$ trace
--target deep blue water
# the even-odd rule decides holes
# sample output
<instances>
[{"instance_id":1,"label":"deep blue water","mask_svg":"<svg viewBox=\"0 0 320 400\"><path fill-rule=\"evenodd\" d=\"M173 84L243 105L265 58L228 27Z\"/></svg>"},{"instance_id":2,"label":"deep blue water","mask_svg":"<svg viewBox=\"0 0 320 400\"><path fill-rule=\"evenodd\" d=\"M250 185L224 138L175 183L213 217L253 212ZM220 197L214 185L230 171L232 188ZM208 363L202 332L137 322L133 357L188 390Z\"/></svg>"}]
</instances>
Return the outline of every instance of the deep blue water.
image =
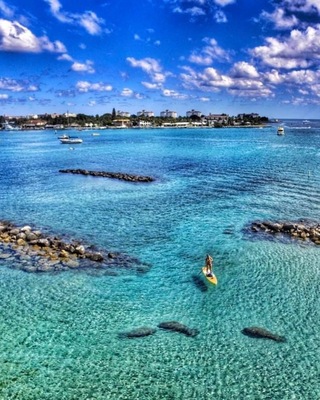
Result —
<instances>
[{"instance_id":1,"label":"deep blue water","mask_svg":"<svg viewBox=\"0 0 320 400\"><path fill-rule=\"evenodd\" d=\"M320 265L319 260L320 248L307 243L260 239L249 236L244 228L257 219L290 220L305 218L320 222L320 121L311 121L307 126L300 121L285 121L285 136L276 136L276 126L266 128L115 130L100 131L100 136L92 136L91 132L79 132L84 142L76 146L61 145L53 131L0 132L0 217L20 225L29 224L56 234L76 238L109 250L124 252L152 265L147 274L139 274L134 270L120 270L118 277L86 271L68 271L55 274L30 274L14 268L10 261L0 260L0 399L44 400L167 399L275 399L319 399ZM158 330L154 335L140 339L120 340L118 333L143 326L156 327L161 321L176 320L201 332L195 338ZM148 175L157 178L154 184L140 184L58 173L63 168L79 168ZM242 328L254 325L260 326L286 337L285 343L249 338L241 333ZM199 273L207 252L214 256L218 287L205 287Z\"/></svg>"}]
</instances>

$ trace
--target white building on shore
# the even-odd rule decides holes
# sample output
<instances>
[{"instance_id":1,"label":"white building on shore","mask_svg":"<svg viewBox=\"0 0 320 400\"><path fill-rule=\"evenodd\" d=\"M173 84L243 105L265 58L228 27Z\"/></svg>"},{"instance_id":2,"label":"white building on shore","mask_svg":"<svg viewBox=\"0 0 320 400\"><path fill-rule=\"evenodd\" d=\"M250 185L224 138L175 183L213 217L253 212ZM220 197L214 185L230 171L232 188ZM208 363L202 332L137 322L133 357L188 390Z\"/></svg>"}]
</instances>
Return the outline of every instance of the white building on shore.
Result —
<instances>
[{"instance_id":1,"label":"white building on shore","mask_svg":"<svg viewBox=\"0 0 320 400\"><path fill-rule=\"evenodd\" d=\"M186 116L189 118L194 116L201 117L202 114L201 111L197 111L193 109L189 111L187 111Z\"/></svg>"},{"instance_id":2,"label":"white building on shore","mask_svg":"<svg viewBox=\"0 0 320 400\"><path fill-rule=\"evenodd\" d=\"M120 111L118 110L116 113L117 116L121 117L130 118L131 115L130 112Z\"/></svg>"},{"instance_id":3,"label":"white building on shore","mask_svg":"<svg viewBox=\"0 0 320 400\"><path fill-rule=\"evenodd\" d=\"M137 114L138 117L154 117L154 113L155 112L151 111L141 110L143 111L139 111Z\"/></svg>"},{"instance_id":4,"label":"white building on shore","mask_svg":"<svg viewBox=\"0 0 320 400\"><path fill-rule=\"evenodd\" d=\"M177 112L168 110L167 110L160 112L160 117L165 118L177 118Z\"/></svg>"}]
</instances>

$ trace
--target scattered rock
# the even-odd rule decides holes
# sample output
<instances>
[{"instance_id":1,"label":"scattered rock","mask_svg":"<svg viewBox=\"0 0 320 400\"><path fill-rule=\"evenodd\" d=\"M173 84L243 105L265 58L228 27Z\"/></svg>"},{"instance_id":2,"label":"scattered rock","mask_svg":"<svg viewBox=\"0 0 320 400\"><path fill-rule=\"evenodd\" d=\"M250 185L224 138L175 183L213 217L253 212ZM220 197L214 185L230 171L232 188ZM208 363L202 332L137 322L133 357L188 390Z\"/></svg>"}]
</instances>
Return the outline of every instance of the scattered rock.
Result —
<instances>
[{"instance_id":1,"label":"scattered rock","mask_svg":"<svg viewBox=\"0 0 320 400\"><path fill-rule=\"evenodd\" d=\"M187 336L194 337L198 335L199 333L200 332L196 329L192 329L176 321L166 321L168 322L163 322L158 325L159 328L161 329L173 331L183 334Z\"/></svg>"},{"instance_id":2,"label":"scattered rock","mask_svg":"<svg viewBox=\"0 0 320 400\"><path fill-rule=\"evenodd\" d=\"M284 337L280 336L269 331L263 328L252 326L254 327L247 327L242 330L242 333L247 336L255 338L262 338L269 339L273 340L277 342L285 342L286 340Z\"/></svg>"},{"instance_id":3,"label":"scattered rock","mask_svg":"<svg viewBox=\"0 0 320 400\"><path fill-rule=\"evenodd\" d=\"M319 245L320 239L320 224L307 221L302 220L295 222L286 221L284 222L280 221L276 222L266 221L256 221L252 223L250 227L250 231L254 233L258 233L260 232L269 234L275 236L280 234L287 237L294 239L300 239L300 240L313 242L314 244Z\"/></svg>"},{"instance_id":4,"label":"scattered rock","mask_svg":"<svg viewBox=\"0 0 320 400\"><path fill-rule=\"evenodd\" d=\"M78 241L73 240L69 241L63 240L56 236L46 235L38 230L34 230L29 226L18 227L7 221L0 221L0 260L11 259L15 260L14 267L30 272L44 272L59 271L78 268L97 268L101 269L114 268L126 268L130 269L134 268L139 274L145 265L145 271L147 271L148 265L141 263L138 259L119 253L111 253L100 251L93 246L86 246Z\"/></svg>"},{"instance_id":5,"label":"scattered rock","mask_svg":"<svg viewBox=\"0 0 320 400\"><path fill-rule=\"evenodd\" d=\"M143 176L124 173L100 171L92 171L81 169L65 169L63 170L59 170L59 172L64 173L78 174L86 176L102 177L107 178L117 179L132 182L137 182L141 183L152 182L154 181L154 178L147 176Z\"/></svg>"}]
</instances>

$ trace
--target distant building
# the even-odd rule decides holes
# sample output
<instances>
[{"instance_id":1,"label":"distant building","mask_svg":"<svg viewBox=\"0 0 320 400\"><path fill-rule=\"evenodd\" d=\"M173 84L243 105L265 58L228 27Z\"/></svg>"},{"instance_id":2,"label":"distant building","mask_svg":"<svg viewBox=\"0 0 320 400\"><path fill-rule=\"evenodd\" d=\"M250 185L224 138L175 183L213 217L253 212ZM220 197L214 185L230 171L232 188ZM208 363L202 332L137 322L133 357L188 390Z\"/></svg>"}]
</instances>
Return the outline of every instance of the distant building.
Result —
<instances>
[{"instance_id":1,"label":"distant building","mask_svg":"<svg viewBox=\"0 0 320 400\"><path fill-rule=\"evenodd\" d=\"M116 116L121 117L123 117L130 118L131 114L128 112L118 110L116 113Z\"/></svg>"},{"instance_id":2,"label":"distant building","mask_svg":"<svg viewBox=\"0 0 320 400\"><path fill-rule=\"evenodd\" d=\"M207 123L209 126L219 124L227 124L229 119L229 115L223 114L211 114L211 113L205 118L207 122Z\"/></svg>"},{"instance_id":3,"label":"distant building","mask_svg":"<svg viewBox=\"0 0 320 400\"><path fill-rule=\"evenodd\" d=\"M130 121L127 119L116 119L114 120L113 121L113 126L117 128L128 128L129 124L130 126Z\"/></svg>"},{"instance_id":4,"label":"distant building","mask_svg":"<svg viewBox=\"0 0 320 400\"><path fill-rule=\"evenodd\" d=\"M163 118L177 118L177 112L173 111L165 110L160 113L160 116Z\"/></svg>"},{"instance_id":5,"label":"distant building","mask_svg":"<svg viewBox=\"0 0 320 400\"><path fill-rule=\"evenodd\" d=\"M138 126L141 127L148 127L152 126L151 122L149 121L141 120L138 122Z\"/></svg>"},{"instance_id":6,"label":"distant building","mask_svg":"<svg viewBox=\"0 0 320 400\"><path fill-rule=\"evenodd\" d=\"M202 113L199 111L197 111L193 109L191 111L187 111L186 116L189 118L194 116L201 117Z\"/></svg>"},{"instance_id":7,"label":"distant building","mask_svg":"<svg viewBox=\"0 0 320 400\"><path fill-rule=\"evenodd\" d=\"M143 111L139 111L137 114L138 117L154 117L154 112L150 111L142 110Z\"/></svg>"},{"instance_id":8,"label":"distant building","mask_svg":"<svg viewBox=\"0 0 320 400\"><path fill-rule=\"evenodd\" d=\"M72 117L70 118L76 118L77 116L77 114L73 113L66 112L68 113L64 113L63 116L63 117L68 118Z\"/></svg>"}]
</instances>

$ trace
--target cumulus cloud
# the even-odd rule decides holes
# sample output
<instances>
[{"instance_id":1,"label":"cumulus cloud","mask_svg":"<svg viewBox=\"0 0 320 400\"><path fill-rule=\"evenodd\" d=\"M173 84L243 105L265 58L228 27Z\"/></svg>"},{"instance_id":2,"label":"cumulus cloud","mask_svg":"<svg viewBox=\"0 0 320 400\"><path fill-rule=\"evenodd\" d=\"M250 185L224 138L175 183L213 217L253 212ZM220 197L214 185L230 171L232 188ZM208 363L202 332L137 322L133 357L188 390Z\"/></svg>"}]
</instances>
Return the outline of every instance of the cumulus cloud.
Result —
<instances>
[{"instance_id":1,"label":"cumulus cloud","mask_svg":"<svg viewBox=\"0 0 320 400\"><path fill-rule=\"evenodd\" d=\"M90 35L98 35L102 33L102 27L104 23L103 19L98 17L94 12L90 11L86 11L82 14L74 13L67 12L62 10L62 6L59 0L44 0L49 4L51 12L55 18L57 18L60 22L75 25L80 26L86 30Z\"/></svg>"},{"instance_id":2,"label":"cumulus cloud","mask_svg":"<svg viewBox=\"0 0 320 400\"><path fill-rule=\"evenodd\" d=\"M132 90L128 88L124 88L121 93L121 96L126 97L131 97L133 94L134 93L133 90Z\"/></svg>"},{"instance_id":3,"label":"cumulus cloud","mask_svg":"<svg viewBox=\"0 0 320 400\"><path fill-rule=\"evenodd\" d=\"M13 92L34 92L39 90L39 87L27 81L11 79L9 78L0 78L0 90L7 90Z\"/></svg>"},{"instance_id":4,"label":"cumulus cloud","mask_svg":"<svg viewBox=\"0 0 320 400\"><path fill-rule=\"evenodd\" d=\"M47 36L37 37L27 28L18 22L16 21L11 21L3 19L0 19L0 51L16 52L35 53L40 53L45 51L53 53L61 53L66 52L66 49L62 42L58 41L51 42Z\"/></svg>"},{"instance_id":5,"label":"cumulus cloud","mask_svg":"<svg viewBox=\"0 0 320 400\"><path fill-rule=\"evenodd\" d=\"M134 98L139 100L145 98L145 96L140 93L135 92L131 89L129 88L125 88L121 91L120 95L123 97L128 98Z\"/></svg>"},{"instance_id":6,"label":"cumulus cloud","mask_svg":"<svg viewBox=\"0 0 320 400\"><path fill-rule=\"evenodd\" d=\"M299 24L299 21L295 15L286 15L285 9L281 8L277 8L273 13L269 13L265 11L262 12L261 17L262 18L273 23L276 29L283 30L291 29Z\"/></svg>"},{"instance_id":7,"label":"cumulus cloud","mask_svg":"<svg viewBox=\"0 0 320 400\"><path fill-rule=\"evenodd\" d=\"M218 23L225 23L227 22L227 18L225 13L221 10L219 10L215 12L214 16L214 20Z\"/></svg>"},{"instance_id":8,"label":"cumulus cloud","mask_svg":"<svg viewBox=\"0 0 320 400\"><path fill-rule=\"evenodd\" d=\"M0 94L0 100L6 100L10 97L9 96L8 94Z\"/></svg>"},{"instance_id":9,"label":"cumulus cloud","mask_svg":"<svg viewBox=\"0 0 320 400\"><path fill-rule=\"evenodd\" d=\"M89 74L95 73L95 69L93 67L93 62L89 60L88 59L85 63L81 63L76 61L72 64L71 69L72 71L77 72L82 72L91 73Z\"/></svg>"},{"instance_id":10,"label":"cumulus cloud","mask_svg":"<svg viewBox=\"0 0 320 400\"><path fill-rule=\"evenodd\" d=\"M240 63L234 66L230 75L222 74L214 68L210 67L206 68L201 72L197 72L190 68L184 68L185 71L180 76L183 82L184 87L190 89L194 88L202 91L211 92L217 92L223 90L227 90L227 92L233 95L251 97L257 96L264 97L272 96L272 90L263 84L263 80L255 76L254 69L247 65L240 65Z\"/></svg>"},{"instance_id":11,"label":"cumulus cloud","mask_svg":"<svg viewBox=\"0 0 320 400\"><path fill-rule=\"evenodd\" d=\"M208 65L212 64L214 60L225 61L229 61L230 58L228 53L218 45L216 40L213 38L204 38L203 41L208 44L199 51L195 51L190 55L189 60L191 62L200 65Z\"/></svg>"},{"instance_id":12,"label":"cumulus cloud","mask_svg":"<svg viewBox=\"0 0 320 400\"><path fill-rule=\"evenodd\" d=\"M150 58L146 58L139 60L138 60L133 57L129 57L128 56L127 61L132 67L137 68L141 68L144 72L148 74L152 81L153 82L160 83L164 83L169 73L163 71L163 70L160 64L156 59Z\"/></svg>"},{"instance_id":13,"label":"cumulus cloud","mask_svg":"<svg viewBox=\"0 0 320 400\"><path fill-rule=\"evenodd\" d=\"M251 79L259 78L259 74L255 67L246 62L237 62L233 67L230 72L230 75L235 78L253 78Z\"/></svg>"},{"instance_id":14,"label":"cumulus cloud","mask_svg":"<svg viewBox=\"0 0 320 400\"><path fill-rule=\"evenodd\" d=\"M310 13L315 13L320 14L320 4L319 0L283 0L283 4L288 10L297 12Z\"/></svg>"},{"instance_id":15,"label":"cumulus cloud","mask_svg":"<svg viewBox=\"0 0 320 400\"><path fill-rule=\"evenodd\" d=\"M76 89L80 92L84 93L87 92L108 92L113 90L113 88L111 85L100 82L96 83L92 83L87 81L78 81L76 85Z\"/></svg>"},{"instance_id":16,"label":"cumulus cloud","mask_svg":"<svg viewBox=\"0 0 320 400\"><path fill-rule=\"evenodd\" d=\"M258 46L250 51L253 56L259 58L265 65L277 68L291 69L300 68L307 68L319 62L320 56L320 27L319 25L315 28L309 27L304 31L292 30L288 38L282 40L270 37L266 38L266 44L263 46Z\"/></svg>"}]
</instances>

